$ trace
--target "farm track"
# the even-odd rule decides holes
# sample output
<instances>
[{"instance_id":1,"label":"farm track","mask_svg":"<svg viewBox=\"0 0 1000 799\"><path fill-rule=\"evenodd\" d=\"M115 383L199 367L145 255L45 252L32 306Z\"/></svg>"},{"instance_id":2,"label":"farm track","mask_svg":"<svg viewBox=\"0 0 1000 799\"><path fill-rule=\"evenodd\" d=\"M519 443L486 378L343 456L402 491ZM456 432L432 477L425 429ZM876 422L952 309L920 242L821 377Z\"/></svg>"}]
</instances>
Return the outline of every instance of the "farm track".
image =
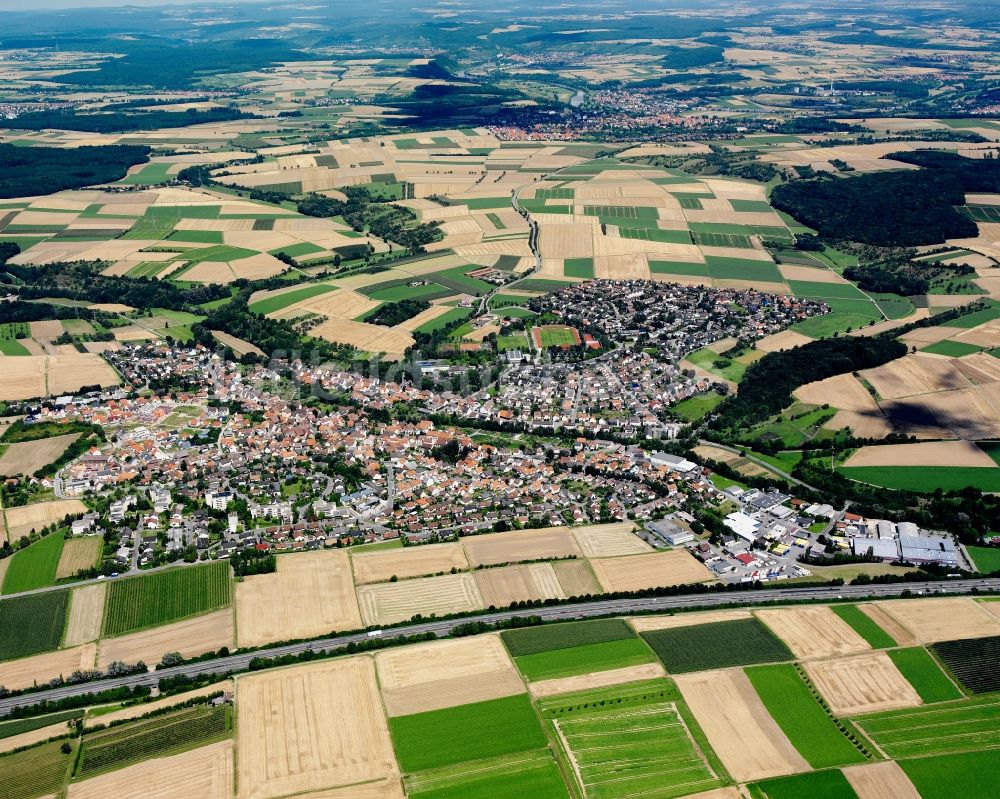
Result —
<instances>
[{"instance_id":1,"label":"farm track","mask_svg":"<svg viewBox=\"0 0 1000 799\"><path fill-rule=\"evenodd\" d=\"M548 621L569 620L582 618L708 608L732 604L750 606L795 601L830 601L838 599L882 598L898 596L903 589L922 594L967 594L975 590L982 592L1000 591L1000 578L981 578L946 582L924 582L897 584L759 590L759 591L608 600L577 604L478 614L455 619L412 624L386 630L386 637L411 636L431 632L441 637L446 636L455 628L472 621L495 623L517 616L534 615ZM310 650L325 650L371 640L366 631L311 641L263 648L258 650L145 673L46 690L0 700L0 714L5 714L14 708L34 704L44 699L49 701L127 686L155 686L161 678L247 670L252 659L298 654Z\"/></svg>"}]
</instances>

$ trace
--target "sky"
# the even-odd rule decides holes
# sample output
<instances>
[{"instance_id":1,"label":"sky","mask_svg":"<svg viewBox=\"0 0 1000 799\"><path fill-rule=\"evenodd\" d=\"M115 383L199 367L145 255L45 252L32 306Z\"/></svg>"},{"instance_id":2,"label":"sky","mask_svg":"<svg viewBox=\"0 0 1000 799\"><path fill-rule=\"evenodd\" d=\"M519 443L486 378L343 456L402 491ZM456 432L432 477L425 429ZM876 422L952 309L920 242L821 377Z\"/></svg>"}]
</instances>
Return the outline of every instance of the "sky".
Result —
<instances>
[{"instance_id":1,"label":"sky","mask_svg":"<svg viewBox=\"0 0 1000 799\"><path fill-rule=\"evenodd\" d=\"M205 5L211 4L214 0L0 0L0 11L28 11L42 9L80 8L102 8L132 6L160 6L168 4ZM259 2L262 0L226 0L226 2Z\"/></svg>"}]
</instances>

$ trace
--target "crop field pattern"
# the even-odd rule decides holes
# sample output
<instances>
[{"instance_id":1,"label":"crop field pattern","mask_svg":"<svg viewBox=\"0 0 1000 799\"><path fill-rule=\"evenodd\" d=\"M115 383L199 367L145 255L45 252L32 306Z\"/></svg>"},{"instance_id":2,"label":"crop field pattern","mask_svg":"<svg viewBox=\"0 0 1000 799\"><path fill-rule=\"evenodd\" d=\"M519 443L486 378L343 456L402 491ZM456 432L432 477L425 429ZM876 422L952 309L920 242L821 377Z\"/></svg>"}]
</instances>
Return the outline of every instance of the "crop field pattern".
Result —
<instances>
[{"instance_id":1,"label":"crop field pattern","mask_svg":"<svg viewBox=\"0 0 1000 799\"><path fill-rule=\"evenodd\" d=\"M228 706L212 707L206 704L192 707L170 715L153 717L131 724L113 727L85 736L82 752L76 770L76 777L88 777L144 760L200 745L208 744L228 736L230 726Z\"/></svg>"},{"instance_id":2,"label":"crop field pattern","mask_svg":"<svg viewBox=\"0 0 1000 799\"><path fill-rule=\"evenodd\" d=\"M670 673L682 673L753 664L792 660L792 654L778 638L756 619L745 619L646 632L641 635L657 655Z\"/></svg>"},{"instance_id":3,"label":"crop field pattern","mask_svg":"<svg viewBox=\"0 0 1000 799\"><path fill-rule=\"evenodd\" d=\"M1000 696L990 695L981 698L944 703L859 718L855 723L888 756L895 759L976 750L1000 746Z\"/></svg>"},{"instance_id":4,"label":"crop field pattern","mask_svg":"<svg viewBox=\"0 0 1000 799\"><path fill-rule=\"evenodd\" d=\"M167 623L223 607L231 602L231 581L228 563L214 563L209 565L169 570L110 583L104 622L104 635L113 637Z\"/></svg>"},{"instance_id":5,"label":"crop field pattern","mask_svg":"<svg viewBox=\"0 0 1000 799\"><path fill-rule=\"evenodd\" d=\"M1000 691L1000 635L986 638L939 642L931 647L933 651L962 684L970 691L977 694L995 691Z\"/></svg>"},{"instance_id":6,"label":"crop field pattern","mask_svg":"<svg viewBox=\"0 0 1000 799\"><path fill-rule=\"evenodd\" d=\"M4 799L30 799L59 791L65 778L71 755L64 754L60 751L61 743L53 742L13 754L0 756L0 774L2 774L2 787Z\"/></svg>"},{"instance_id":7,"label":"crop field pattern","mask_svg":"<svg viewBox=\"0 0 1000 799\"><path fill-rule=\"evenodd\" d=\"M69 604L69 590L61 590L29 595L0 601L0 661L9 660L56 649L62 636Z\"/></svg>"},{"instance_id":8,"label":"crop field pattern","mask_svg":"<svg viewBox=\"0 0 1000 799\"><path fill-rule=\"evenodd\" d=\"M544 715L551 723L571 765L571 769L586 799L622 799L639 796L655 799L669 799L718 787L724 781L707 759L679 708L676 692L667 682L659 682L660 691L654 682L631 688L584 695L586 701L565 697L551 700L544 706Z\"/></svg>"}]
</instances>

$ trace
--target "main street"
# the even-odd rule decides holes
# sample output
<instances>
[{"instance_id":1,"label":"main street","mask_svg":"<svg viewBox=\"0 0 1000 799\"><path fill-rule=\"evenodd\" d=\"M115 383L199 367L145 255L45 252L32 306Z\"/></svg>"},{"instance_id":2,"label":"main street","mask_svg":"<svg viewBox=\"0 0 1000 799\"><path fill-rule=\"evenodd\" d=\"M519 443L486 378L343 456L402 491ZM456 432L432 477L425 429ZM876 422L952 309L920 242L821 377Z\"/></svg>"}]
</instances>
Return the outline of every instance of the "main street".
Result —
<instances>
[{"instance_id":1,"label":"main street","mask_svg":"<svg viewBox=\"0 0 1000 799\"><path fill-rule=\"evenodd\" d=\"M708 608L733 604L748 606L772 602L813 601L834 601L840 599L860 599L896 596L905 589L917 595L970 593L973 589L983 592L1000 592L1000 578L979 578L960 580L851 586L774 589L674 596L620 599L488 613L456 619L426 622L393 628L382 633L385 638L433 633L439 637L447 636L457 627L472 621L496 623L518 616L537 616L549 621L581 619L591 617ZM161 678L179 676L196 677L203 674L236 672L248 669L251 660L258 657L268 658L299 654L309 650L327 650L371 640L372 636L365 632L273 647L139 674L56 688L0 700L0 715L5 715L17 707L34 704L44 699L49 701L122 687L155 686Z\"/></svg>"}]
</instances>

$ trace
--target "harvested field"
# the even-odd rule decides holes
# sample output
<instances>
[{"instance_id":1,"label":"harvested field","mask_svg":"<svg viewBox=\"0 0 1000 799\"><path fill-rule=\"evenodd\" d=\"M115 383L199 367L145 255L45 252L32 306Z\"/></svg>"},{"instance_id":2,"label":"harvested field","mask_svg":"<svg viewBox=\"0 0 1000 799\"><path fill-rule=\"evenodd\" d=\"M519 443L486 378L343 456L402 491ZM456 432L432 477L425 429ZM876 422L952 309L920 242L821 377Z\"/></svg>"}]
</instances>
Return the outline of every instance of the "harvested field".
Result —
<instances>
[{"instance_id":1,"label":"harvested field","mask_svg":"<svg viewBox=\"0 0 1000 799\"><path fill-rule=\"evenodd\" d=\"M876 368L861 372L861 376L870 382L883 399L896 399L921 394L966 388L970 384L946 359L920 353L914 353Z\"/></svg>"},{"instance_id":2,"label":"harvested field","mask_svg":"<svg viewBox=\"0 0 1000 799\"><path fill-rule=\"evenodd\" d=\"M237 356L241 356L252 353L260 357L264 357L264 352L254 345L229 334L219 331L211 331L213 337L223 345L230 348Z\"/></svg>"},{"instance_id":3,"label":"harvested field","mask_svg":"<svg viewBox=\"0 0 1000 799\"><path fill-rule=\"evenodd\" d=\"M195 698L208 696L223 691L232 694L234 686L232 680L224 680L198 689L166 697L149 702L123 708L119 710L99 715L95 715L85 718L85 728L100 726L105 726L115 723L135 719L160 710L177 706Z\"/></svg>"},{"instance_id":4,"label":"harvested field","mask_svg":"<svg viewBox=\"0 0 1000 799\"><path fill-rule=\"evenodd\" d=\"M60 675L67 675L77 670L94 668L97 647L94 643L81 646L33 656L16 660L0 662L0 684L11 690L15 690L30 687L37 683L43 683Z\"/></svg>"},{"instance_id":5,"label":"harvested field","mask_svg":"<svg viewBox=\"0 0 1000 799\"><path fill-rule=\"evenodd\" d=\"M496 533L465 537L461 542L473 567L572 556L578 556L582 554L569 528L556 527L524 531Z\"/></svg>"},{"instance_id":6,"label":"harvested field","mask_svg":"<svg viewBox=\"0 0 1000 799\"><path fill-rule=\"evenodd\" d=\"M98 355L90 353L48 355L47 378L48 393L54 396L74 392L83 386L96 385L103 387L118 385L121 381L111 366Z\"/></svg>"},{"instance_id":7,"label":"harvested field","mask_svg":"<svg viewBox=\"0 0 1000 799\"><path fill-rule=\"evenodd\" d=\"M869 644L844 621L825 606L764 609L756 611L756 615L782 639L799 659L806 659L850 654L870 650Z\"/></svg>"},{"instance_id":8,"label":"harvested field","mask_svg":"<svg viewBox=\"0 0 1000 799\"><path fill-rule=\"evenodd\" d=\"M566 597L583 596L602 592L600 586L588 562L583 560L552 561L551 565L554 572Z\"/></svg>"},{"instance_id":9,"label":"harvested field","mask_svg":"<svg viewBox=\"0 0 1000 799\"><path fill-rule=\"evenodd\" d=\"M232 796L234 743L227 740L168 757L149 760L81 782L72 784L69 789L67 799L162 799L228 799Z\"/></svg>"},{"instance_id":10,"label":"harvested field","mask_svg":"<svg viewBox=\"0 0 1000 799\"><path fill-rule=\"evenodd\" d=\"M314 793L296 794L295 799L406 799L399 777L392 777L345 787L322 790Z\"/></svg>"},{"instance_id":11,"label":"harvested field","mask_svg":"<svg viewBox=\"0 0 1000 799\"><path fill-rule=\"evenodd\" d=\"M346 552L341 549L278 556L277 573L248 577L236 585L236 614L238 622L237 633L240 646L256 646L271 642L313 636L331 632L358 629L363 626L355 595L350 563Z\"/></svg>"},{"instance_id":12,"label":"harvested field","mask_svg":"<svg viewBox=\"0 0 1000 799\"><path fill-rule=\"evenodd\" d=\"M414 343L414 339L406 331L345 319L331 319L313 328L309 334L315 338L322 338L335 343L351 344L364 352L383 353L389 356L399 357Z\"/></svg>"},{"instance_id":13,"label":"harvested field","mask_svg":"<svg viewBox=\"0 0 1000 799\"><path fill-rule=\"evenodd\" d=\"M517 601L556 598L565 598L565 594L550 563L537 563L484 569L474 572L474 578L485 607L505 607Z\"/></svg>"},{"instance_id":14,"label":"harvested field","mask_svg":"<svg viewBox=\"0 0 1000 799\"><path fill-rule=\"evenodd\" d=\"M572 533L583 553L587 558L606 557L646 553L651 552L652 548L633 533L634 523L625 522L572 528Z\"/></svg>"},{"instance_id":15,"label":"harvested field","mask_svg":"<svg viewBox=\"0 0 1000 799\"><path fill-rule=\"evenodd\" d=\"M71 594L69 614L63 642L64 646L74 646L96 640L100 635L103 618L107 583L99 583L74 589Z\"/></svg>"},{"instance_id":16,"label":"harvested field","mask_svg":"<svg viewBox=\"0 0 1000 799\"><path fill-rule=\"evenodd\" d=\"M86 512L86 506L78 500L72 499L38 503L15 508L10 508L5 511L9 537L14 538L30 533L32 529L39 530L53 522L62 520L66 515L72 515Z\"/></svg>"},{"instance_id":17,"label":"harvested field","mask_svg":"<svg viewBox=\"0 0 1000 799\"><path fill-rule=\"evenodd\" d=\"M705 582L714 579L712 572L684 549L612 558L598 558L590 561L599 582L606 592L633 591L648 588Z\"/></svg>"},{"instance_id":18,"label":"harvested field","mask_svg":"<svg viewBox=\"0 0 1000 799\"><path fill-rule=\"evenodd\" d=\"M982 450L973 443L965 441L946 441L911 444L872 446L859 448L843 465L849 467L864 466L908 466L916 464L932 464L936 467L974 467L997 468L997 464Z\"/></svg>"},{"instance_id":19,"label":"harvested field","mask_svg":"<svg viewBox=\"0 0 1000 799\"><path fill-rule=\"evenodd\" d=\"M95 564L100 553L103 542L100 536L94 536L70 538L65 540L58 564L55 576L57 580L75 575L78 571L91 568Z\"/></svg>"},{"instance_id":20,"label":"harvested field","mask_svg":"<svg viewBox=\"0 0 1000 799\"><path fill-rule=\"evenodd\" d=\"M795 391L794 396L803 402L819 406L827 403L833 407L849 411L880 413L874 398L852 374L842 374L824 380L806 384Z\"/></svg>"},{"instance_id":21,"label":"harvested field","mask_svg":"<svg viewBox=\"0 0 1000 799\"><path fill-rule=\"evenodd\" d=\"M398 770L376 679L374 661L368 657L359 657L276 670L237 679L238 714L237 719L237 796L241 799L263 799L354 784L394 776Z\"/></svg>"},{"instance_id":22,"label":"harvested field","mask_svg":"<svg viewBox=\"0 0 1000 799\"><path fill-rule=\"evenodd\" d=\"M28 323L31 336L37 340L44 339L54 339L60 337L64 331L61 322L57 320L45 320L43 321L36 321Z\"/></svg>"},{"instance_id":23,"label":"harvested field","mask_svg":"<svg viewBox=\"0 0 1000 799\"><path fill-rule=\"evenodd\" d=\"M905 773L895 761L884 761L846 767L841 770L859 799L922 799Z\"/></svg>"},{"instance_id":24,"label":"harvested field","mask_svg":"<svg viewBox=\"0 0 1000 799\"><path fill-rule=\"evenodd\" d=\"M185 657L197 656L224 647L235 648L233 614L230 608L190 619L119 637L103 639L100 644L98 666L104 670L111 662L120 661L131 664L142 661L150 665L158 663L161 657L168 652L179 652Z\"/></svg>"},{"instance_id":25,"label":"harvested field","mask_svg":"<svg viewBox=\"0 0 1000 799\"><path fill-rule=\"evenodd\" d=\"M9 445L0 457L0 476L25 476L30 475L58 459L70 444L79 438L79 432L35 441L26 441Z\"/></svg>"},{"instance_id":26,"label":"harvested field","mask_svg":"<svg viewBox=\"0 0 1000 799\"><path fill-rule=\"evenodd\" d=\"M682 613L670 616L642 616L629 619L629 623L638 633L720 622L742 620L751 618L750 610L735 609L692 613Z\"/></svg>"},{"instance_id":27,"label":"harvested field","mask_svg":"<svg viewBox=\"0 0 1000 799\"><path fill-rule=\"evenodd\" d=\"M804 666L811 680L826 700L835 715L848 716L920 705L922 701L916 691L899 671L886 652L878 651L852 657L810 662Z\"/></svg>"},{"instance_id":28,"label":"harvested field","mask_svg":"<svg viewBox=\"0 0 1000 799\"><path fill-rule=\"evenodd\" d=\"M64 721L0 739L0 753L10 752L16 749L29 746L46 741L52 738L68 734L70 730L68 723Z\"/></svg>"},{"instance_id":29,"label":"harvested field","mask_svg":"<svg viewBox=\"0 0 1000 799\"><path fill-rule=\"evenodd\" d=\"M3 359L4 368L0 374L0 400L16 400L47 396L46 369L47 356L35 356L7 357Z\"/></svg>"},{"instance_id":30,"label":"harvested field","mask_svg":"<svg viewBox=\"0 0 1000 799\"><path fill-rule=\"evenodd\" d=\"M485 608L472 574L458 574L423 578L394 583L383 583L358 587L357 598L365 625L390 624L407 620L415 615L448 614Z\"/></svg>"},{"instance_id":31,"label":"harvested field","mask_svg":"<svg viewBox=\"0 0 1000 799\"><path fill-rule=\"evenodd\" d=\"M781 332L768 336L756 342L756 348L764 352L773 352L791 349L809 343L813 340L799 333L790 330L786 330Z\"/></svg>"},{"instance_id":32,"label":"harvested field","mask_svg":"<svg viewBox=\"0 0 1000 799\"><path fill-rule=\"evenodd\" d=\"M401 716L524 693L524 685L499 637L493 634L410 646L380 652L375 656L382 696L389 716Z\"/></svg>"},{"instance_id":33,"label":"harvested field","mask_svg":"<svg viewBox=\"0 0 1000 799\"><path fill-rule=\"evenodd\" d=\"M1000 635L1000 619L992 615L974 600L965 598L928 598L917 600L888 600L875 605L908 629L919 642L925 643Z\"/></svg>"},{"instance_id":34,"label":"harvested field","mask_svg":"<svg viewBox=\"0 0 1000 799\"><path fill-rule=\"evenodd\" d=\"M356 583L361 584L387 581L394 576L400 579L426 576L449 571L454 568L465 572L469 567L462 544L456 542L442 543L367 553L352 554L351 559Z\"/></svg>"},{"instance_id":35,"label":"harvested field","mask_svg":"<svg viewBox=\"0 0 1000 799\"><path fill-rule=\"evenodd\" d=\"M655 662L640 665L589 673L575 676L537 681L529 684L529 691L534 698L557 695L624 684L638 681L665 677L666 673L661 664Z\"/></svg>"},{"instance_id":36,"label":"harvested field","mask_svg":"<svg viewBox=\"0 0 1000 799\"><path fill-rule=\"evenodd\" d=\"M864 603L857 606L860 610L879 626L901 646L911 646L917 643L917 640L909 630L877 604L869 603Z\"/></svg>"},{"instance_id":37,"label":"harvested field","mask_svg":"<svg viewBox=\"0 0 1000 799\"><path fill-rule=\"evenodd\" d=\"M768 713L746 675L740 670L725 670L675 676L675 682L713 748L734 780L743 782L806 771L809 766Z\"/></svg>"}]
</instances>

